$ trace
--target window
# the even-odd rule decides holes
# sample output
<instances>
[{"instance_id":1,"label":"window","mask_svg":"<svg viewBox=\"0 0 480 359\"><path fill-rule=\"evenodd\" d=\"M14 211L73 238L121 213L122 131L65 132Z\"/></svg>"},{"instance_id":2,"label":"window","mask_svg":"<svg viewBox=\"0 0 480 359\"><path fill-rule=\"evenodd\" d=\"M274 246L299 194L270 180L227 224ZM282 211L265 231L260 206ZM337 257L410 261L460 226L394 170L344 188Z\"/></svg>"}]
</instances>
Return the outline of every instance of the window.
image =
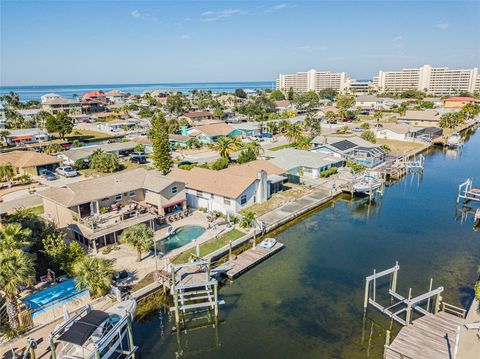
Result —
<instances>
[{"instance_id":1,"label":"window","mask_svg":"<svg viewBox=\"0 0 480 359\"><path fill-rule=\"evenodd\" d=\"M247 196L246 195L242 195L240 201L241 205L242 205L246 204L247 200Z\"/></svg>"},{"instance_id":2,"label":"window","mask_svg":"<svg viewBox=\"0 0 480 359\"><path fill-rule=\"evenodd\" d=\"M129 191L128 193L129 197L135 197L136 193L135 191Z\"/></svg>"},{"instance_id":3,"label":"window","mask_svg":"<svg viewBox=\"0 0 480 359\"><path fill-rule=\"evenodd\" d=\"M199 198L203 197L203 192L201 191L197 191L197 197L199 197Z\"/></svg>"},{"instance_id":4,"label":"window","mask_svg":"<svg viewBox=\"0 0 480 359\"><path fill-rule=\"evenodd\" d=\"M178 191L178 189L175 185L171 190L172 194L176 194Z\"/></svg>"},{"instance_id":5,"label":"window","mask_svg":"<svg viewBox=\"0 0 480 359\"><path fill-rule=\"evenodd\" d=\"M122 200L122 194L117 194L115 197L115 201L117 202Z\"/></svg>"},{"instance_id":6,"label":"window","mask_svg":"<svg viewBox=\"0 0 480 359\"><path fill-rule=\"evenodd\" d=\"M226 198L224 198L224 205L230 206L230 199Z\"/></svg>"}]
</instances>

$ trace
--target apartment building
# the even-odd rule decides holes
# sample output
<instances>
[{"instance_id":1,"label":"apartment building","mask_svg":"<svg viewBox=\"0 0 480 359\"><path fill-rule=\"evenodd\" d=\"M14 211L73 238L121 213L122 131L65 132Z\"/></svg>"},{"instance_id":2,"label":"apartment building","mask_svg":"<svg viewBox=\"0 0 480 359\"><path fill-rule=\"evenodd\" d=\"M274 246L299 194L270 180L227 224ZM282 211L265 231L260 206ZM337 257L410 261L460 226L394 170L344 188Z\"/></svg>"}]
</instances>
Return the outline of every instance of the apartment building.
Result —
<instances>
[{"instance_id":1,"label":"apartment building","mask_svg":"<svg viewBox=\"0 0 480 359\"><path fill-rule=\"evenodd\" d=\"M410 89L415 89L437 95L446 95L455 94L461 91L465 91L472 92L478 89L480 84L478 68L466 69L450 69L446 67L440 67L436 68L429 65L425 65L418 68L403 69L399 71L379 71L378 77L374 77L373 82L380 91L399 92Z\"/></svg>"},{"instance_id":2,"label":"apartment building","mask_svg":"<svg viewBox=\"0 0 480 359\"><path fill-rule=\"evenodd\" d=\"M344 92L349 86L349 79L345 72L334 73L327 71L320 72L313 69L306 72L299 72L292 74L280 74L278 79L276 81L276 89L288 90L291 88L297 92L304 92L313 90L315 91L319 91L323 89L332 88L340 92Z\"/></svg>"}]
</instances>

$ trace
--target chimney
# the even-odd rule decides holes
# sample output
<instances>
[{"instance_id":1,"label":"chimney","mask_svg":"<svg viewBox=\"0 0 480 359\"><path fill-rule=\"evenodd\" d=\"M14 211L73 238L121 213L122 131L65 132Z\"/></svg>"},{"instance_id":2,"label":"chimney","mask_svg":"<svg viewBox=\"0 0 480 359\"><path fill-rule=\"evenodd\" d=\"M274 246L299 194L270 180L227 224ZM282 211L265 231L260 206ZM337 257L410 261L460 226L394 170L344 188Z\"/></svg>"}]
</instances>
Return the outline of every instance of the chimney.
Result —
<instances>
[{"instance_id":1,"label":"chimney","mask_svg":"<svg viewBox=\"0 0 480 359\"><path fill-rule=\"evenodd\" d=\"M259 181L257 188L256 198L258 203L262 203L266 201L268 198L268 183L267 172L264 170L260 170L257 174L257 178Z\"/></svg>"}]
</instances>

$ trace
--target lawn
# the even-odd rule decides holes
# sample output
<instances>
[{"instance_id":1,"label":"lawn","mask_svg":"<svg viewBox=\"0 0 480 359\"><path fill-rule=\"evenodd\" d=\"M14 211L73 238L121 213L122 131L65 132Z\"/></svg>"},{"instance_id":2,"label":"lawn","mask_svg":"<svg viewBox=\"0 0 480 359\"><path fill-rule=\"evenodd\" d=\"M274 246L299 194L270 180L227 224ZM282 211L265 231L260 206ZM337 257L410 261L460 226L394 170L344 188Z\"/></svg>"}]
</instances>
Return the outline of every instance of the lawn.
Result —
<instances>
[{"instance_id":1,"label":"lawn","mask_svg":"<svg viewBox=\"0 0 480 359\"><path fill-rule=\"evenodd\" d=\"M150 168L147 165L134 163L127 161L121 161L119 165L119 169L113 173L119 173L121 172L133 170L138 168L142 168L146 169ZM92 176L103 176L111 174L111 173L102 173L97 171L93 169L83 169L79 171L80 173L87 177Z\"/></svg>"},{"instance_id":2,"label":"lawn","mask_svg":"<svg viewBox=\"0 0 480 359\"><path fill-rule=\"evenodd\" d=\"M231 241L233 241L242 237L246 234L238 229L234 229L219 237L211 240L200 245L200 256L204 256L213 252L227 245ZM196 253L196 247L182 253L171 261L176 264L185 263L189 260L191 255Z\"/></svg>"},{"instance_id":3,"label":"lawn","mask_svg":"<svg viewBox=\"0 0 480 359\"><path fill-rule=\"evenodd\" d=\"M376 143L382 145L387 145L391 150L391 154L395 154L402 155L406 153L411 151L421 149L419 148L425 147L425 145L420 143L392 140L382 139L378 139L377 138Z\"/></svg>"},{"instance_id":4,"label":"lawn","mask_svg":"<svg viewBox=\"0 0 480 359\"><path fill-rule=\"evenodd\" d=\"M107 139L115 137L109 134L97 131L82 129L74 129L72 133L66 136L66 140L72 141L77 139L82 141L86 140L90 140Z\"/></svg>"},{"instance_id":5,"label":"lawn","mask_svg":"<svg viewBox=\"0 0 480 359\"><path fill-rule=\"evenodd\" d=\"M275 147L267 149L270 151L279 151L279 150L295 146L292 144L284 144L286 145L282 145Z\"/></svg>"},{"instance_id":6,"label":"lawn","mask_svg":"<svg viewBox=\"0 0 480 359\"><path fill-rule=\"evenodd\" d=\"M39 205L37 206L31 207L30 209L33 214L38 215L42 214L44 213L44 209L43 205Z\"/></svg>"}]
</instances>

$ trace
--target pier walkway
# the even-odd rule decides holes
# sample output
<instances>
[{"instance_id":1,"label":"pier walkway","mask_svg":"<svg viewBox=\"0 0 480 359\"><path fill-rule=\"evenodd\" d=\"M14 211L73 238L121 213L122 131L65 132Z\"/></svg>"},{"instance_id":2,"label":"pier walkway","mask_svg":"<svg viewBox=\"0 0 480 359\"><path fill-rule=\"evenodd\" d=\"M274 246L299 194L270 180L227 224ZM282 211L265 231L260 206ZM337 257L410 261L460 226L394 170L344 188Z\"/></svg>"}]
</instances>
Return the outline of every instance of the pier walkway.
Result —
<instances>
[{"instance_id":1,"label":"pier walkway","mask_svg":"<svg viewBox=\"0 0 480 359\"><path fill-rule=\"evenodd\" d=\"M232 279L238 276L252 267L271 256L283 248L283 244L278 242L271 248L267 249L256 246L258 247L249 249L243 252L233 259L231 259L222 266L227 268L226 273L228 278Z\"/></svg>"},{"instance_id":2,"label":"pier walkway","mask_svg":"<svg viewBox=\"0 0 480 359\"><path fill-rule=\"evenodd\" d=\"M404 326L390 345L385 347L385 359L450 359L455 357L454 354L456 347L457 337L459 329L463 324L465 320L463 318L441 311L434 315L426 315L413 321L411 325Z\"/></svg>"}]
</instances>

